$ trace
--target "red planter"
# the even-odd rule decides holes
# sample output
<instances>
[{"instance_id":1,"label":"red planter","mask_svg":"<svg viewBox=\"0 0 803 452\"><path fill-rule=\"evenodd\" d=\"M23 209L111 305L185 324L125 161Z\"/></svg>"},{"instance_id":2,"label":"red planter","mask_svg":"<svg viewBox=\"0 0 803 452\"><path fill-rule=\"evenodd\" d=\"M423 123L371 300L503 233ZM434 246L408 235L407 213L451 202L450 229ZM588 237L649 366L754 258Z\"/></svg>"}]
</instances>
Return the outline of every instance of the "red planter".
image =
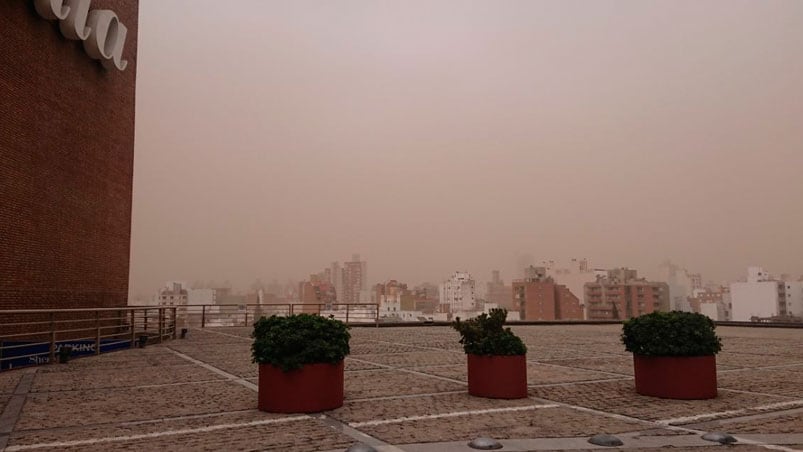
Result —
<instances>
[{"instance_id":1,"label":"red planter","mask_svg":"<svg viewBox=\"0 0 803 452\"><path fill-rule=\"evenodd\" d=\"M634 354L634 366L636 393L656 397L675 399L708 399L717 397L717 383L715 355L682 357L644 356Z\"/></svg>"},{"instance_id":2,"label":"red planter","mask_svg":"<svg viewBox=\"0 0 803 452\"><path fill-rule=\"evenodd\" d=\"M344 395L344 364L342 360L336 364L308 364L297 370L284 372L279 368L265 364L259 364L258 399L258 409L263 411L279 413L311 413L334 409L343 405Z\"/></svg>"},{"instance_id":3,"label":"red planter","mask_svg":"<svg viewBox=\"0 0 803 452\"><path fill-rule=\"evenodd\" d=\"M527 378L526 355L500 356L487 356L467 354L468 370L468 389L470 395L489 398L510 399L527 398Z\"/></svg>"}]
</instances>

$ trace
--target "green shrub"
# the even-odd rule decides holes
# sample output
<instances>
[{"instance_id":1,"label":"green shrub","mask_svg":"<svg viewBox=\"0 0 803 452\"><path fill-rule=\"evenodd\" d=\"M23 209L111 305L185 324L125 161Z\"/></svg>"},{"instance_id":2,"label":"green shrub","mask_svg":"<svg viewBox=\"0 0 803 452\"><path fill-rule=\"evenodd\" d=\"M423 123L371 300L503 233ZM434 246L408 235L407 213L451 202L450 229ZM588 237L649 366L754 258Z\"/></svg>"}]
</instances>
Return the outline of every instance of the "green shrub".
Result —
<instances>
[{"instance_id":1,"label":"green shrub","mask_svg":"<svg viewBox=\"0 0 803 452\"><path fill-rule=\"evenodd\" d=\"M348 328L342 321L311 314L299 314L283 317L274 315L268 318L262 317L254 323L252 351L252 361L259 364L268 364L281 368L284 372L297 369L307 364L322 363L338 363L350 353Z\"/></svg>"},{"instance_id":2,"label":"green shrub","mask_svg":"<svg viewBox=\"0 0 803 452\"><path fill-rule=\"evenodd\" d=\"M673 311L671 312L655 312L637 317L624 322L621 339L627 351L640 355L651 356L703 356L716 354L722 349L721 340L715 333L715 326L712 320L704 315L696 313Z\"/></svg>"},{"instance_id":3,"label":"green shrub","mask_svg":"<svg viewBox=\"0 0 803 452\"><path fill-rule=\"evenodd\" d=\"M484 313L477 317L462 322L458 316L451 326L461 334L460 342L463 346L465 353L476 355L522 355L526 354L527 349L524 343L508 328L503 327L507 314L507 310L499 308L490 310L490 315Z\"/></svg>"}]
</instances>

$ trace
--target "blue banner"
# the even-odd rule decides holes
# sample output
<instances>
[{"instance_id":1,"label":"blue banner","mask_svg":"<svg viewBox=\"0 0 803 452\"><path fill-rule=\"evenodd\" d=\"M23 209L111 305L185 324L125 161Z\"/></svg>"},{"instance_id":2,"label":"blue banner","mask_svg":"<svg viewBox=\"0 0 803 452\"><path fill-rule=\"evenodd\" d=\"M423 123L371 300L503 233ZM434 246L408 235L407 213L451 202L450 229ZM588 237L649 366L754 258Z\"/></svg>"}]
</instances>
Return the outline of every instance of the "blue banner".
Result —
<instances>
[{"instance_id":1,"label":"blue banner","mask_svg":"<svg viewBox=\"0 0 803 452\"><path fill-rule=\"evenodd\" d=\"M0 363L0 370L4 370L35 365L46 364L49 362L49 344L38 344L8 349L4 347L30 344L32 342L12 341L2 341L0 344L0 358L4 358ZM71 357L90 355L95 355L95 340L66 340L56 342L56 357L62 346L68 346L72 347ZM130 340L110 339L102 339L100 345L100 352L104 353L117 350L130 348ZM38 354L35 356L25 356L25 355Z\"/></svg>"}]
</instances>

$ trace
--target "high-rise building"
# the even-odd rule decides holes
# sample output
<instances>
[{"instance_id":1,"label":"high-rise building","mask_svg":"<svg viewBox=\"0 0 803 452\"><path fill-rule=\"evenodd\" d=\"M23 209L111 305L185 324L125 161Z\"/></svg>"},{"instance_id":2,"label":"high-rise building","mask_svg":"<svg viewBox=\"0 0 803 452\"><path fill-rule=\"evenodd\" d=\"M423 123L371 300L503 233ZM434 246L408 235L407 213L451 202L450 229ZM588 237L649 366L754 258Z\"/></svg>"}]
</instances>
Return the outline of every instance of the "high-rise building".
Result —
<instances>
[{"instance_id":1,"label":"high-rise building","mask_svg":"<svg viewBox=\"0 0 803 452\"><path fill-rule=\"evenodd\" d=\"M367 282L367 262L360 260L360 254L353 254L351 262L344 262L342 272L342 288L343 296L340 302L345 303L358 303L370 297L366 297L368 287Z\"/></svg>"},{"instance_id":2,"label":"high-rise building","mask_svg":"<svg viewBox=\"0 0 803 452\"><path fill-rule=\"evenodd\" d=\"M730 284L730 290L732 310L732 320L739 321L774 320L790 320L795 321L803 318L803 281L785 281L781 278L773 276L761 267L749 267L746 282L735 282Z\"/></svg>"},{"instance_id":3,"label":"high-rise building","mask_svg":"<svg viewBox=\"0 0 803 452\"><path fill-rule=\"evenodd\" d=\"M138 0L105 0L92 3L90 14L99 9L106 10L96 27L86 28L89 40L105 40L106 52L114 53L114 59L94 59L74 37L66 38L59 29L69 31L66 20L57 19L63 12L61 1L0 1L0 184L0 309L121 307L127 305L128 293L135 123L135 96L137 64ZM75 19L81 25L83 13L79 10ZM102 34L113 27L115 33Z\"/></svg>"},{"instance_id":4,"label":"high-rise building","mask_svg":"<svg viewBox=\"0 0 803 452\"><path fill-rule=\"evenodd\" d=\"M583 309L578 298L566 286L556 284L553 278L547 275L547 269L543 267L535 267L531 266L525 269L525 278L521 280L513 280L511 300L514 307L519 313L521 320L582 320L584 316Z\"/></svg>"},{"instance_id":5,"label":"high-rise building","mask_svg":"<svg viewBox=\"0 0 803 452\"><path fill-rule=\"evenodd\" d=\"M512 287L503 283L505 282L501 279L499 270L492 270L492 280L486 284L486 301L490 303L506 309L510 311L514 309L514 306L512 302Z\"/></svg>"},{"instance_id":6,"label":"high-rise building","mask_svg":"<svg viewBox=\"0 0 803 452\"><path fill-rule=\"evenodd\" d=\"M449 311L452 313L468 312L476 309L475 302L475 282L468 272L455 272L449 279L440 284L440 305L449 305Z\"/></svg>"},{"instance_id":7,"label":"high-rise building","mask_svg":"<svg viewBox=\"0 0 803 452\"><path fill-rule=\"evenodd\" d=\"M669 296L669 284L662 282L648 281L642 278L638 278L636 270L624 268L620 268L607 271L607 276L599 276L596 282L584 284L584 295L588 319L603 320L611 320L626 319L657 311L670 311Z\"/></svg>"}]
</instances>

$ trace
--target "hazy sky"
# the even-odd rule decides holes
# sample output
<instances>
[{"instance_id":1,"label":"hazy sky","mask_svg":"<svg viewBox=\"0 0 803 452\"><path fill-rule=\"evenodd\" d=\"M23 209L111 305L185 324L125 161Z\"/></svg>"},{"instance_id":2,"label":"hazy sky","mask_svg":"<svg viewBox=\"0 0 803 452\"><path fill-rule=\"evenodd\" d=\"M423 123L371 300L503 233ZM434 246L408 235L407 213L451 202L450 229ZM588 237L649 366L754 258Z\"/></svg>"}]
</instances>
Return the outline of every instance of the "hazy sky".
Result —
<instances>
[{"instance_id":1,"label":"hazy sky","mask_svg":"<svg viewBox=\"0 0 803 452\"><path fill-rule=\"evenodd\" d=\"M518 261L588 257L594 266L632 266L648 274L666 257L712 280L739 278L748 264L759 264L774 272L803 273L803 0L645 1L390 1L140 0L131 282L132 293L151 293L169 279L230 281L244 287L256 279L300 279L358 251L367 262L370 282L393 278L412 283L443 280L456 269L468 270L484 281L496 267L506 281L519 276Z\"/></svg>"}]
</instances>

